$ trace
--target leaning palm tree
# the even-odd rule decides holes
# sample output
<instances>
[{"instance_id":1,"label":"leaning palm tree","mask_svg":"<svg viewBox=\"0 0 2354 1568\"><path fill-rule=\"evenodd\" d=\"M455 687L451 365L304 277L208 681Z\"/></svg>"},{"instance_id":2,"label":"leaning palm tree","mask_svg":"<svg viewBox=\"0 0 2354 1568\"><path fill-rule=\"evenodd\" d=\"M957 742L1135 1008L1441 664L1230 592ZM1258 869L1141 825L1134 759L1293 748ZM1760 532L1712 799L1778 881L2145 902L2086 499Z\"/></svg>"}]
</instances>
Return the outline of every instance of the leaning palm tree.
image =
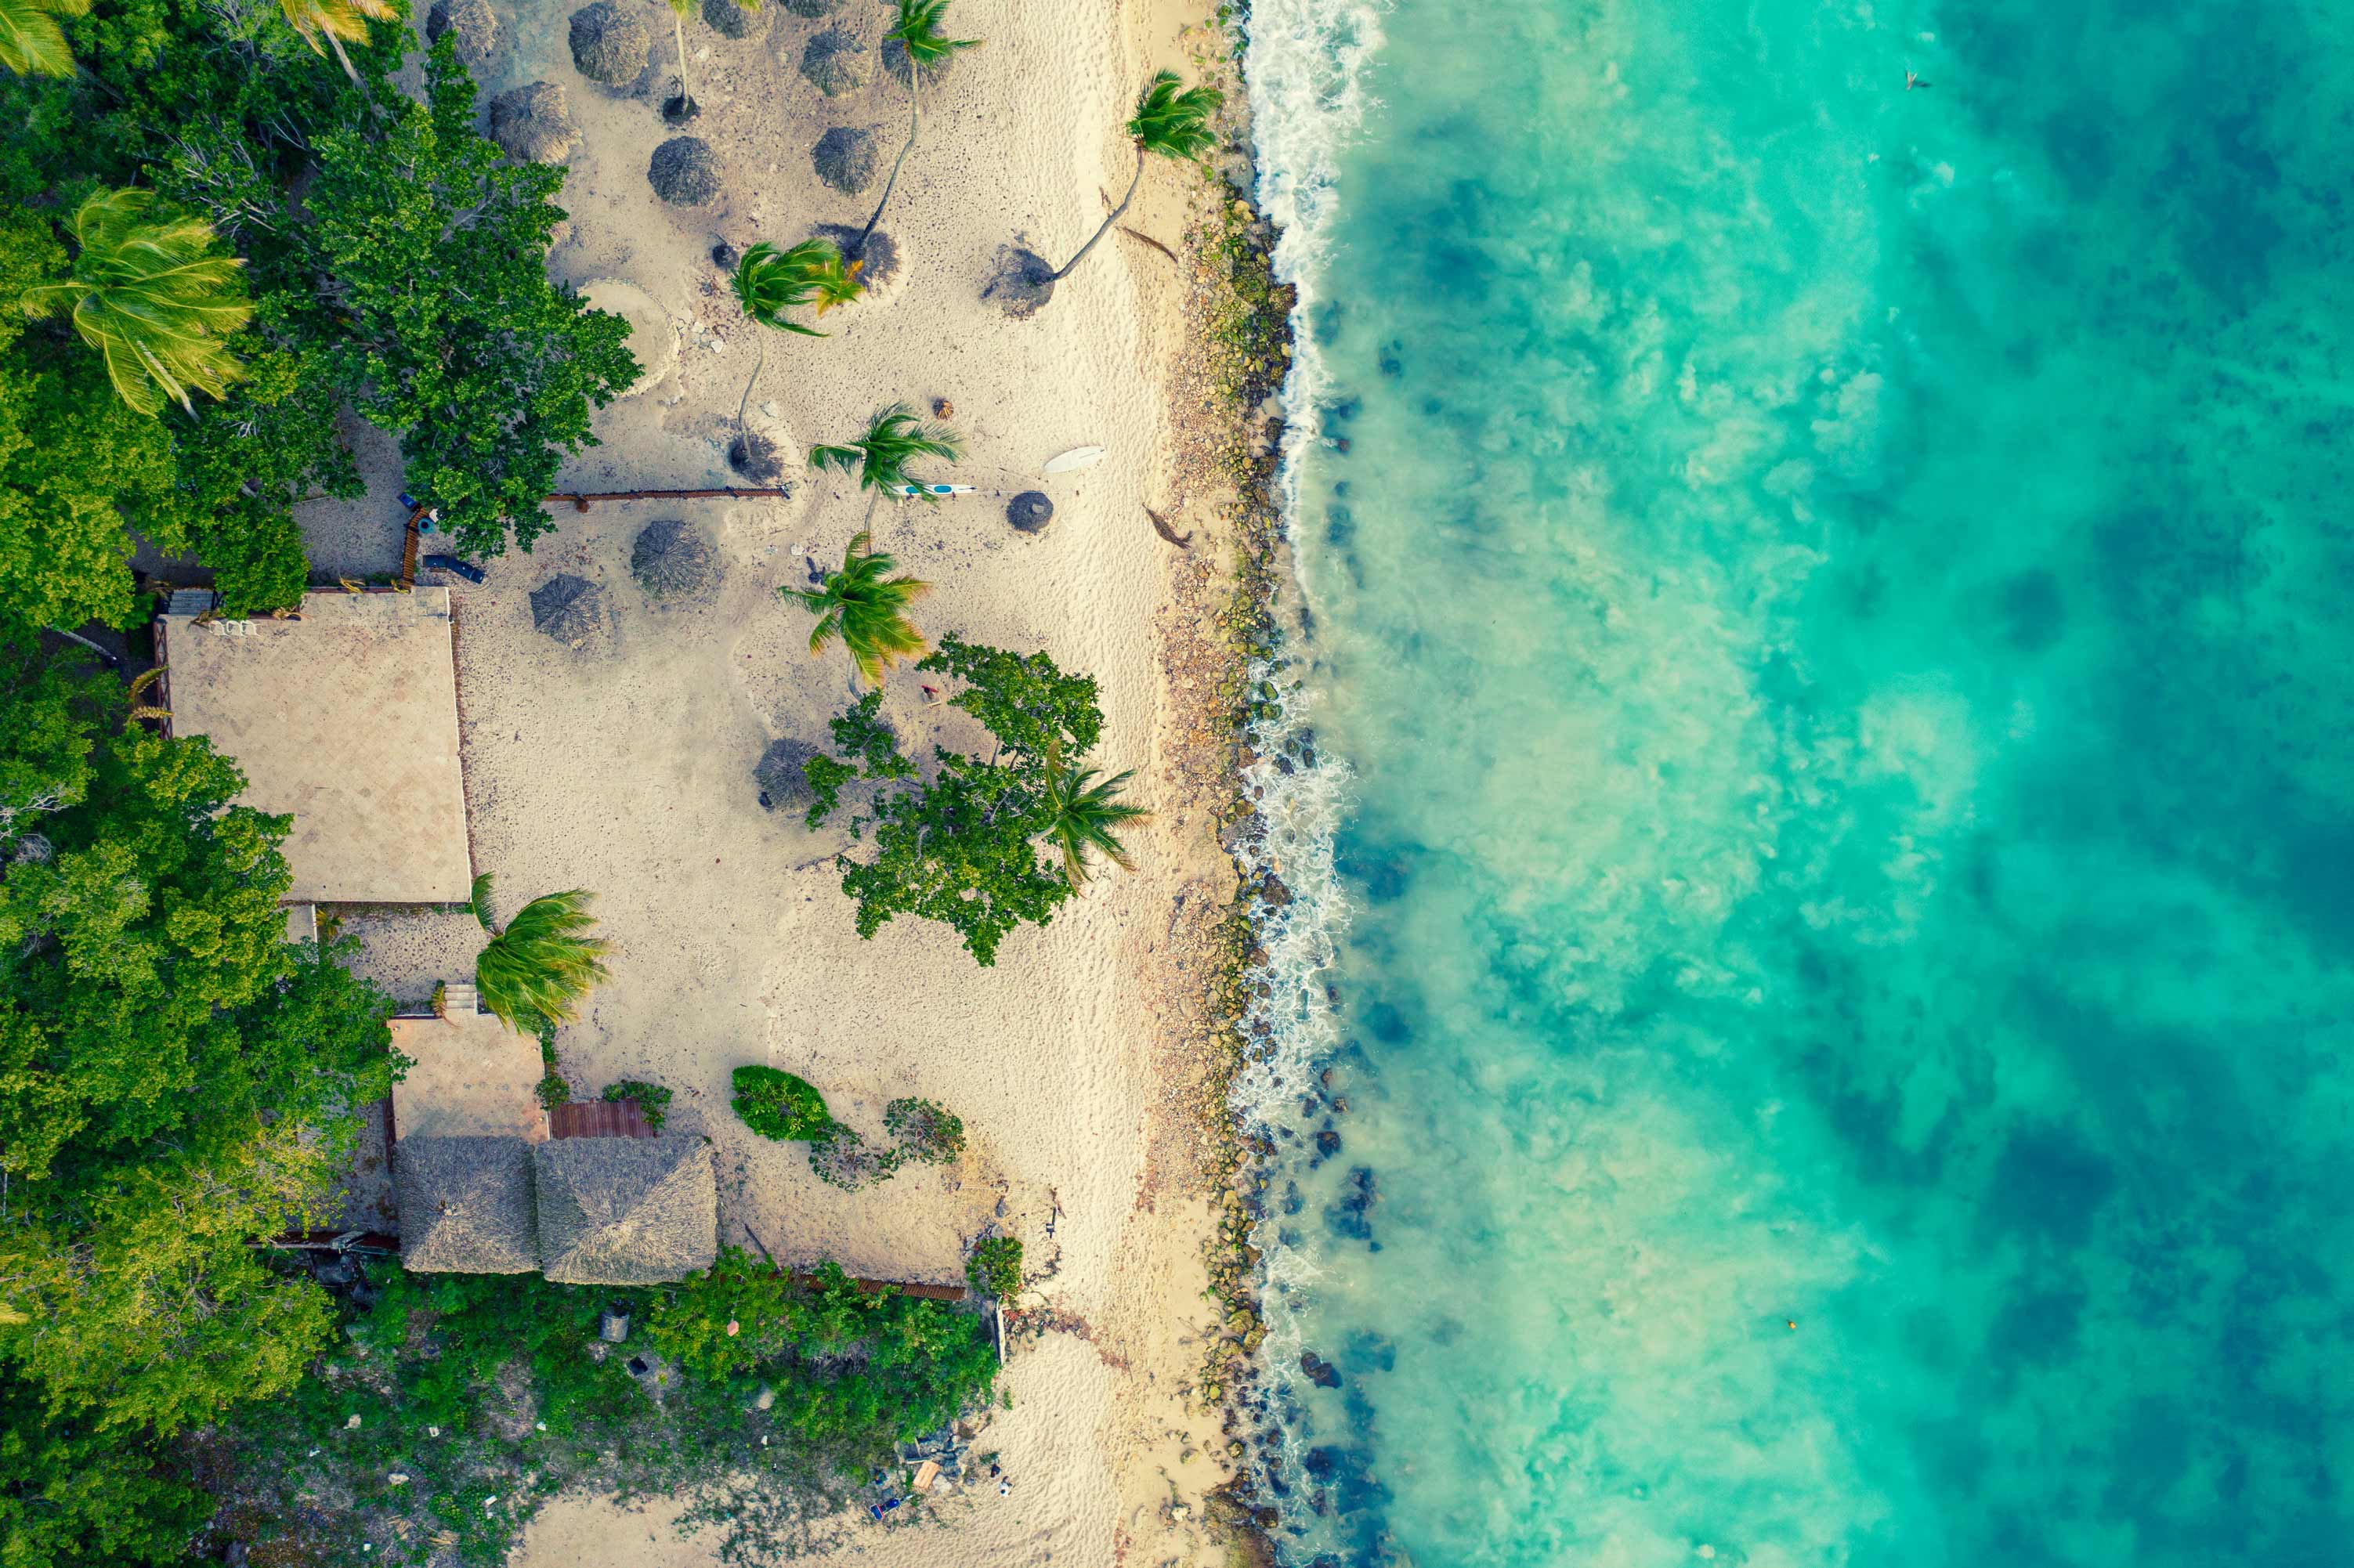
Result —
<instances>
[{"instance_id":1,"label":"leaning palm tree","mask_svg":"<svg viewBox=\"0 0 2354 1568\"><path fill-rule=\"evenodd\" d=\"M0 67L18 76L37 75L62 77L73 75L74 63L68 39L58 17L84 16L90 8L90 0L0 0Z\"/></svg>"},{"instance_id":2,"label":"leaning palm tree","mask_svg":"<svg viewBox=\"0 0 2354 1568\"><path fill-rule=\"evenodd\" d=\"M1069 261L1047 275L1043 281L1050 288L1078 266L1130 206L1150 156L1158 155L1180 162L1196 162L1216 143L1216 132L1210 122L1224 100L1219 90L1205 86L1182 90L1181 78L1165 69L1153 77L1140 94L1135 113L1124 127L1136 151L1136 168L1123 198Z\"/></svg>"},{"instance_id":3,"label":"leaning palm tree","mask_svg":"<svg viewBox=\"0 0 2354 1568\"><path fill-rule=\"evenodd\" d=\"M157 217L152 192L125 188L99 192L83 201L68 225L78 249L66 281L28 290L24 303L37 313L68 307L78 335L103 355L114 389L127 406L141 413L156 414L169 398L192 411L191 389L219 398L244 372L228 340L253 313L239 258L213 254L214 229L196 217Z\"/></svg>"},{"instance_id":4,"label":"leaning palm tree","mask_svg":"<svg viewBox=\"0 0 2354 1568\"><path fill-rule=\"evenodd\" d=\"M852 256L860 256L885 210L898 175L917 143L919 130L919 91L925 76L940 69L958 53L977 46L981 40L949 38L939 29L949 0L896 0L896 16L882 40L899 43L907 61L910 101L910 133L894 164L875 211L848 249Z\"/></svg>"},{"instance_id":5,"label":"leaning palm tree","mask_svg":"<svg viewBox=\"0 0 2354 1568\"><path fill-rule=\"evenodd\" d=\"M576 1015L581 999L609 974L601 960L610 943L585 934L597 923L586 909L594 895L579 889L544 895L524 906L510 923L487 944L477 959L476 984L482 1004L518 1033L535 1033L542 1022L565 1022ZM487 924L487 879L476 880L476 911Z\"/></svg>"},{"instance_id":6,"label":"leaning palm tree","mask_svg":"<svg viewBox=\"0 0 2354 1568\"><path fill-rule=\"evenodd\" d=\"M888 577L896 564L893 556L873 551L870 534L862 531L848 543L841 571L829 573L820 589L780 588L782 596L798 601L820 618L809 639L811 655L821 654L838 636L862 675L872 683L880 683L894 662L922 652L927 641L905 616L906 608L928 589L929 584L908 577Z\"/></svg>"},{"instance_id":7,"label":"leaning palm tree","mask_svg":"<svg viewBox=\"0 0 2354 1568\"><path fill-rule=\"evenodd\" d=\"M906 472L906 464L921 457L936 457L955 462L961 455L961 441L948 426L922 421L904 402L894 402L877 412L866 431L850 445L813 445L807 457L811 468L856 470L860 486L879 494L898 493L914 482ZM937 499L919 490L928 501Z\"/></svg>"},{"instance_id":8,"label":"leaning palm tree","mask_svg":"<svg viewBox=\"0 0 2354 1568\"><path fill-rule=\"evenodd\" d=\"M1082 892L1088 878L1089 860L1097 853L1123 870L1133 870L1132 863L1116 833L1120 827L1150 821L1150 811L1118 800L1117 796L1132 775L1131 769L1104 779L1098 768L1066 762L1058 740L1050 743L1045 756L1044 805L1047 813L1040 833L1061 857L1066 882L1076 892Z\"/></svg>"},{"instance_id":9,"label":"leaning palm tree","mask_svg":"<svg viewBox=\"0 0 2354 1568\"><path fill-rule=\"evenodd\" d=\"M394 19L398 12L386 0L278 0L285 22L317 53L323 53L322 39L330 47L355 88L366 95L366 90L345 48L345 41L364 42L368 37L367 21Z\"/></svg>"},{"instance_id":10,"label":"leaning palm tree","mask_svg":"<svg viewBox=\"0 0 2354 1568\"><path fill-rule=\"evenodd\" d=\"M859 279L860 262L844 263L837 248L829 240L812 238L781 251L766 241L752 246L739 260L731 279L732 288L747 317L763 327L805 335L825 336L815 328L787 320L783 312L802 305L814 305L816 316L857 299L864 290ZM764 368L768 339L763 334L756 368L739 405L738 425L742 430L750 396Z\"/></svg>"}]
</instances>

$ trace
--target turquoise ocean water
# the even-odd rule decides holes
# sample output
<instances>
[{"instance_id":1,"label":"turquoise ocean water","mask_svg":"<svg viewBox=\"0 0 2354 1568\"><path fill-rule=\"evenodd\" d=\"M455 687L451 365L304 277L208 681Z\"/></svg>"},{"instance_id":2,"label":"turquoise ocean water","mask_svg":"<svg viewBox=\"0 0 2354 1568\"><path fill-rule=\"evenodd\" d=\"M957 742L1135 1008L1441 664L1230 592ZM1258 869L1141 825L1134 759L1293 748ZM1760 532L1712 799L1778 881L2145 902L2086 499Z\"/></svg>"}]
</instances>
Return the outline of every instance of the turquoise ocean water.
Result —
<instances>
[{"instance_id":1,"label":"turquoise ocean water","mask_svg":"<svg viewBox=\"0 0 2354 1568\"><path fill-rule=\"evenodd\" d=\"M1270 1055L1245 1093L1279 1139L1265 1243L1283 1548L1293 1563L1869 1566L2338 1564L2354 1546L2354 7L2274 0L1970 0L1970 4L1556 0L1475 7L1445 0L1257 0L1249 60L1267 201L1290 226L1280 260L1305 289L1289 484L1309 632L1289 646L1287 734L1268 736L1267 858L1297 896L1271 938Z\"/></svg>"}]
</instances>

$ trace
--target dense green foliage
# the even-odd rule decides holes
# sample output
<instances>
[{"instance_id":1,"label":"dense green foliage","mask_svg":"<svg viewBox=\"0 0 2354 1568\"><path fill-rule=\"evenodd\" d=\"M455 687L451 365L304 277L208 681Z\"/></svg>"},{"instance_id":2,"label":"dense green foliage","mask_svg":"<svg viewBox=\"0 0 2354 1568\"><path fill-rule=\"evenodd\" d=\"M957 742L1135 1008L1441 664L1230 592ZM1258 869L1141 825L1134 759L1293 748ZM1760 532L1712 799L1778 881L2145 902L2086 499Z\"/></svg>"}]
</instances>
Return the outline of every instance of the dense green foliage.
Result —
<instances>
[{"instance_id":1,"label":"dense green foliage","mask_svg":"<svg viewBox=\"0 0 2354 1568\"><path fill-rule=\"evenodd\" d=\"M153 1442L204 1425L235 1404L285 1391L325 1342L333 1315L324 1292L276 1272L247 1242L302 1223L321 1205L347 1150L353 1109L388 1092L397 1065L384 1023L391 1002L315 947L285 941L283 820L230 804L244 780L201 739L167 740L126 722L122 685L0 644L0 1164L7 1198L0 1224L0 1542L8 1564L155 1556L196 1503L150 1455Z\"/></svg>"},{"instance_id":2,"label":"dense green foliage","mask_svg":"<svg viewBox=\"0 0 2354 1568\"><path fill-rule=\"evenodd\" d=\"M490 554L546 527L539 506L564 453L588 441L588 414L635 375L623 324L549 283L543 267L561 169L510 166L473 128L473 92L446 37L426 61L429 102L412 102L391 82L409 36L402 25L366 26L384 6L334 0L297 5L312 46L275 10L186 0L99 0L65 27L82 69L69 77L0 76L0 111L12 129L0 152L0 623L21 625L129 624L137 615L127 563L131 532L210 566L231 614L294 603L308 574L291 508L309 496L358 494L359 479L335 423L345 408L402 436L408 490L440 508L461 547ZM178 261L163 275L139 277L108 237L142 228L170 236ZM312 47L323 37L345 57L362 93ZM171 351L151 361L133 343L140 333Z\"/></svg>"},{"instance_id":3,"label":"dense green foliage","mask_svg":"<svg viewBox=\"0 0 2354 1568\"><path fill-rule=\"evenodd\" d=\"M857 903L856 929L865 938L902 913L945 923L959 933L979 963L991 966L1002 938L1023 923L1046 924L1076 885L1058 860L1042 858L1042 840L1060 857L1075 832L1086 846L1107 847L1082 830L1090 821L1118 851L1108 829L1135 813L1111 800L1121 779L1097 786L1090 769L1064 773L1063 758L1082 758L1100 738L1102 721L1093 678L1066 674L1044 653L1020 655L949 636L917 667L967 683L951 703L981 722L997 742L987 759L935 747L930 779L898 749L897 738L880 716L880 693L872 693L831 722L836 757L814 756L803 768L815 798L806 819L813 829L842 809L843 790L861 779L872 787L868 803L848 821L852 837L872 849L869 859L838 856L843 891Z\"/></svg>"},{"instance_id":4,"label":"dense green foliage","mask_svg":"<svg viewBox=\"0 0 2354 1568\"><path fill-rule=\"evenodd\" d=\"M243 1412L219 1437L245 1484L231 1520L240 1539L298 1543L322 1563L405 1563L437 1559L439 1535L463 1563L497 1563L542 1501L579 1484L631 1499L666 1495L688 1501L690 1518L724 1523L735 1561L758 1561L797 1543L896 1441L919 1436L989 1400L997 1364L981 1318L932 1302L864 1291L830 1263L802 1285L731 1248L709 1270L673 1286L644 1289L575 1288L531 1276L409 1276L390 1261L375 1265L344 1308L348 1340L287 1398ZM645 1349L599 1342L599 1314L610 1305L630 1314L652 1352L641 1377L626 1364Z\"/></svg>"},{"instance_id":5,"label":"dense green foliage","mask_svg":"<svg viewBox=\"0 0 2354 1568\"><path fill-rule=\"evenodd\" d=\"M663 1086L640 1080L622 1080L606 1086L600 1097L607 1102L636 1103L650 1128L658 1134L667 1118L667 1107L673 1097L672 1091Z\"/></svg>"},{"instance_id":6,"label":"dense green foliage","mask_svg":"<svg viewBox=\"0 0 2354 1568\"><path fill-rule=\"evenodd\" d=\"M1018 1238L993 1234L976 1240L969 1255L966 1269L968 1282L974 1291L1002 1299L1010 1298L1018 1294L1022 1287L1023 1245Z\"/></svg>"},{"instance_id":7,"label":"dense green foliage","mask_svg":"<svg viewBox=\"0 0 2354 1568\"><path fill-rule=\"evenodd\" d=\"M610 943L587 934L597 924L587 909L594 895L577 889L542 895L525 905L476 958L476 984L482 1007L520 1033L537 1033L542 1022L562 1023L573 1019L584 997L609 975L601 959ZM475 908L479 919L488 906L488 875L475 880Z\"/></svg>"},{"instance_id":8,"label":"dense green foliage","mask_svg":"<svg viewBox=\"0 0 2354 1568\"><path fill-rule=\"evenodd\" d=\"M805 1080L779 1069L756 1065L743 1065L733 1070L733 1108L752 1130L766 1138L781 1141L808 1140L822 1138L836 1126L819 1091Z\"/></svg>"}]
</instances>

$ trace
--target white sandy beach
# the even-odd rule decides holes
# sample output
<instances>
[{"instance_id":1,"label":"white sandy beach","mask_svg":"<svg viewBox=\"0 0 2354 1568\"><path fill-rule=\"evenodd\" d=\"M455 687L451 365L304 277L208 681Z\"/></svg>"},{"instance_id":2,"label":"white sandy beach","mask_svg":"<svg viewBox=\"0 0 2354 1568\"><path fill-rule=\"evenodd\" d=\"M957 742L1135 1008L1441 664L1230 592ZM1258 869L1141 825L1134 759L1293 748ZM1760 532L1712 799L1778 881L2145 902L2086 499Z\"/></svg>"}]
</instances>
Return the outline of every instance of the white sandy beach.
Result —
<instances>
[{"instance_id":1,"label":"white sandy beach","mask_svg":"<svg viewBox=\"0 0 2354 1568\"><path fill-rule=\"evenodd\" d=\"M876 544L937 586L916 617L923 629L1050 654L1102 683L1105 767L1138 770L1132 791L1162 819L1130 836L1138 874L1106 877L1044 930L1020 932L981 970L945 929L902 920L862 943L829 861L842 837L760 806L752 768L773 738L816 740L849 695L846 658L807 654L808 614L776 593L803 578L803 550L836 565L865 507L842 479L794 471L792 501L601 504L455 590L467 794L476 868L495 874L499 911L560 887L596 891L612 977L557 1042L563 1071L579 1093L630 1076L672 1086L673 1128L716 1140L725 1243L756 1233L785 1262L832 1257L864 1276L957 1280L968 1241L991 1222L1024 1240L1042 1303L1073 1328L1018 1347L1005 1383L1013 1401L976 1447L997 1452L1015 1491L976 1490L933 1510L949 1528L857 1531L847 1550L895 1563L1223 1563L1186 1525L1222 1475L1224 1437L1182 1402L1215 1308L1203 1298L1206 1204L1177 1191L1193 1136L1171 1107L1160 1015L1173 899L1185 887L1223 897L1233 881L1200 813L1177 797L1161 763L1173 705L1157 658L1178 553L1153 535L1142 507L1168 505L1166 368L1182 325L1177 269L1150 249L1112 237L1035 320L1013 323L978 297L1004 244L1067 256L1127 183L1130 155L1116 127L1149 69L1182 63L1177 16L1101 0L970 0L949 12L951 31L987 39L927 95L926 131L885 218L907 262L885 297L832 314L826 341L774 336L752 418L791 448L851 436L883 402L949 400L978 495L877 514ZM723 454L758 344L708 255L714 243L795 242L819 222L861 222L869 205L817 182L809 149L832 125L873 126L886 165L905 131L906 91L888 78L828 101L796 69L812 22L769 6L747 40L688 25L702 135L730 170L729 194L705 210L665 207L645 179L673 68L668 11L645 4L653 61L633 94L603 90L574 70L564 40L568 2L529 0L499 11L509 30L483 96L536 79L562 84L582 137L563 196L571 231L550 259L559 279L632 284L655 305L649 384L608 409L563 483L585 491L736 484ZM925 1095L962 1116L972 1147L953 1171L914 1171L855 1196L818 1182L801 1147L752 1137L726 1107L728 1073L749 1061L801 1073L870 1139L890 1097ZM707 1563L712 1542L677 1539L663 1514L567 1497L546 1510L519 1555L527 1568ZM465 916L358 916L371 971L408 997L465 972L480 938ZM629 573L631 540L659 517L687 518L718 541L726 578L705 602L657 607ZM534 630L527 594L561 570L600 584L607 626L594 646L573 651ZM366 556L395 509L380 461L369 502L306 519L322 548ZM1193 177L1156 169L1126 222L1177 249ZM918 748L934 731L913 673L889 682L886 716ZM1058 510L1042 535L1010 529L1005 500L1044 488ZM1081 443L1109 449L1093 471L1046 481L1042 461ZM883 12L854 0L834 22L879 37Z\"/></svg>"}]
</instances>

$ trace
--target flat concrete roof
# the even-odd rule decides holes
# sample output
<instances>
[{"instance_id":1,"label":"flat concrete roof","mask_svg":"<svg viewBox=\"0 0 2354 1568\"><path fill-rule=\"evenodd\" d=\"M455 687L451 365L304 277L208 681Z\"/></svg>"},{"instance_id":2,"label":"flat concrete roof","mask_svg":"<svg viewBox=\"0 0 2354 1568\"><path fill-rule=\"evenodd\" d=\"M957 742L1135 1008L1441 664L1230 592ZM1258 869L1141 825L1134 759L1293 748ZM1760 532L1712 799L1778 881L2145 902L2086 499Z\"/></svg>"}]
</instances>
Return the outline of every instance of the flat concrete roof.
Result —
<instances>
[{"instance_id":1,"label":"flat concrete roof","mask_svg":"<svg viewBox=\"0 0 2354 1568\"><path fill-rule=\"evenodd\" d=\"M294 876L289 901L336 903L455 903L470 897L472 875L461 761L449 589L435 586L404 593L310 592L300 620L198 623L190 616L167 616L161 621L174 735L208 736L219 752L235 759L249 781L239 802L294 819L282 850Z\"/></svg>"},{"instance_id":2,"label":"flat concrete roof","mask_svg":"<svg viewBox=\"0 0 2354 1568\"><path fill-rule=\"evenodd\" d=\"M548 1117L537 1101L536 1086L544 1072L536 1040L512 1032L494 1015L472 1012L472 1000L453 1017L395 1018L389 1021L393 1047L414 1063L392 1093L393 1129L398 1142L416 1137L513 1136L535 1143L549 1137Z\"/></svg>"}]
</instances>

